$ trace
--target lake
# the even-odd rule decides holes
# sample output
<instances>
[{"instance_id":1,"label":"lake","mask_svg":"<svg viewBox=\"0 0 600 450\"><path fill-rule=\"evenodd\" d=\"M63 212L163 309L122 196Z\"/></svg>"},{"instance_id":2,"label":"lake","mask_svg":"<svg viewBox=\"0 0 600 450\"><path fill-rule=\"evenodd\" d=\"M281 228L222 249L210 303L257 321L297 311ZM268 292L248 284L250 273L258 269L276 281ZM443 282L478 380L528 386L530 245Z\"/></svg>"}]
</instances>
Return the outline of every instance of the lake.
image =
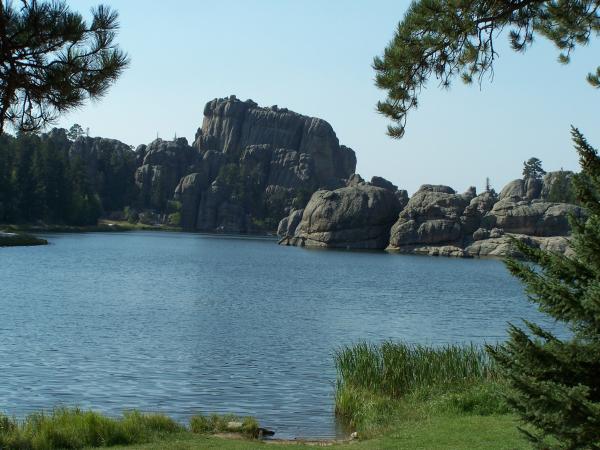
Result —
<instances>
[{"instance_id":1,"label":"lake","mask_svg":"<svg viewBox=\"0 0 600 450\"><path fill-rule=\"evenodd\" d=\"M497 342L506 336L507 321L518 323L522 317L539 321L541 317L500 261L455 259L363 252L312 250L277 246L275 240L159 232L56 234L43 235L52 245L0 249L0 411L19 417L31 412L62 405L88 408L116 415L127 409L164 412L184 422L193 413L227 412L255 416L262 425L276 430L276 437L332 437L340 434L333 412L335 373L332 356L337 347L363 340L377 342L389 339L428 344Z\"/></svg>"}]
</instances>

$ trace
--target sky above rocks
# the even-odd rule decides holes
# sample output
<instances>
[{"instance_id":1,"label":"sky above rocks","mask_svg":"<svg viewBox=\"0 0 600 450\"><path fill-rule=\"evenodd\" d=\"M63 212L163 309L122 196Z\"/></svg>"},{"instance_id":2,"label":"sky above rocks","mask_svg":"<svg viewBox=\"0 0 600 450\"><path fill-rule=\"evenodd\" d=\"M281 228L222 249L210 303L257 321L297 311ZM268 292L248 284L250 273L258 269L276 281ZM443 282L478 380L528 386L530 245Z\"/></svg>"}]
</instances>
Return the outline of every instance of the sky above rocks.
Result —
<instances>
[{"instance_id":1,"label":"sky above rocks","mask_svg":"<svg viewBox=\"0 0 600 450\"><path fill-rule=\"evenodd\" d=\"M585 75L599 64L600 42L575 51L570 66L558 65L556 50L540 37L524 55L510 51L505 33L498 38L499 58L492 83L485 81L482 86L464 86L458 79L449 90L439 89L434 79L422 94L419 109L410 115L405 138L395 141L385 135L387 120L375 112L375 103L386 96L373 85L372 57L382 53L410 2L401 0L245 0L150 2L139 0L103 0L120 13L121 30L118 41L131 57L132 65L102 101L91 103L63 117L57 125L67 127L76 122L90 129L90 135L116 138L135 147L159 137L166 139L183 136L192 141L197 128L201 125L205 103L213 98L234 95L243 100L250 98L262 106L276 105L329 121L343 144L355 149L358 161L357 170L364 178L380 175L412 193L425 183L450 185L460 192L472 185L482 190L487 176L497 190L521 174L522 162L533 155L543 160L545 170L577 169L577 158L570 142L569 125L578 126L595 146L600 148L600 91L586 84ZM68 0L70 6L86 15L98 1Z\"/></svg>"}]
</instances>

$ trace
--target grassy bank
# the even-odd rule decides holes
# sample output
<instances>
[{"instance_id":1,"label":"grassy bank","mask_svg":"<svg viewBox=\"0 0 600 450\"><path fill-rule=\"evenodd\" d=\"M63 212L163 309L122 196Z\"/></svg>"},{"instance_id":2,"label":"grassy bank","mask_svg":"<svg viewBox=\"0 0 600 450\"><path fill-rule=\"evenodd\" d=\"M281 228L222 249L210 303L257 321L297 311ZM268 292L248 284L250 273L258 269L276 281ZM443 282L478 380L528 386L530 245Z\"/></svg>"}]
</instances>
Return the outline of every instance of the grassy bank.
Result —
<instances>
[{"instance_id":1,"label":"grassy bank","mask_svg":"<svg viewBox=\"0 0 600 450\"><path fill-rule=\"evenodd\" d=\"M479 442L488 438L492 429L495 443L489 441L483 448L527 448L526 443L517 430L515 422L504 399L505 385L493 362L482 348L471 346L449 346L437 348L391 343L387 343L377 346L361 343L338 351L335 356L338 378L336 388L336 414L363 438L382 436L394 437L398 442L411 442L416 446L421 442L438 443L431 448L478 448ZM431 433L424 431L432 425Z\"/></svg>"},{"instance_id":2,"label":"grassy bank","mask_svg":"<svg viewBox=\"0 0 600 450\"><path fill-rule=\"evenodd\" d=\"M336 386L336 413L351 429L358 432L359 441L332 443L339 449L367 450L380 449L526 449L530 447L517 429L517 421L510 413L503 397L506 388L493 363L481 348L472 346L451 346L436 348L389 343L376 346L363 343L341 349L335 355L338 378ZM193 416L186 427L163 415L130 412L119 418L109 418L96 413L63 408L50 414L33 414L21 422L0 416L0 449L40 449L112 447L116 449L140 450L177 449L257 449L261 448L284 449L295 443L295 448L314 448L314 443L272 441L268 444L255 439L260 429L255 419L230 416Z\"/></svg>"},{"instance_id":3,"label":"grassy bank","mask_svg":"<svg viewBox=\"0 0 600 450\"><path fill-rule=\"evenodd\" d=\"M72 449L126 446L172 441L178 439L197 440L205 440L207 436L227 432L234 432L241 437L250 439L258 437L260 430L257 422L252 418L239 418L232 415L192 416L187 427L162 414L144 414L135 411L126 413L120 418L111 418L95 412L64 408L55 410L51 413L35 413L20 421L4 416L0 416L0 449L22 450Z\"/></svg>"}]
</instances>

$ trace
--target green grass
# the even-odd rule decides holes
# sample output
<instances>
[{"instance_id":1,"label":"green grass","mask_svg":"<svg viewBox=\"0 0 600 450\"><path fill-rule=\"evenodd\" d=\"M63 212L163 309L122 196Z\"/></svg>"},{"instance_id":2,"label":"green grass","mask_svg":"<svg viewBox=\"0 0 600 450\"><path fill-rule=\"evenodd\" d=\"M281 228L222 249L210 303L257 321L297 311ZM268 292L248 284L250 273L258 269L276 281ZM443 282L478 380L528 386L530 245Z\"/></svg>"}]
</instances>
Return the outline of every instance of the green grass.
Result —
<instances>
[{"instance_id":1,"label":"green grass","mask_svg":"<svg viewBox=\"0 0 600 450\"><path fill-rule=\"evenodd\" d=\"M41 450L52 449L78 449L86 447L98 447L120 445L127 445L152 441L162 438L166 435L185 431L183 427L167 416L156 414L143 414L134 411L126 413L120 418L110 418L95 412L62 408L49 413L36 413L29 415L24 421L19 421L5 417L0 418L0 448Z\"/></svg>"},{"instance_id":2,"label":"green grass","mask_svg":"<svg viewBox=\"0 0 600 450\"><path fill-rule=\"evenodd\" d=\"M426 420L401 422L390 432L381 437L356 442L335 444L332 448L342 450L384 450L388 449L407 450L516 450L531 449L517 431L515 418L504 416L475 416L433 417ZM300 442L296 445L272 443L268 444L258 441L236 440L185 433L171 435L163 440L147 444L143 444L126 447L116 447L115 450L161 450L165 449L180 450L214 449L231 450L248 450L263 449L267 450L300 449L314 449L315 445L304 445Z\"/></svg>"},{"instance_id":3,"label":"green grass","mask_svg":"<svg viewBox=\"0 0 600 450\"><path fill-rule=\"evenodd\" d=\"M421 390L444 389L456 385L468 384L474 381L498 379L494 364L485 351L479 347L451 345L439 348L388 342L378 346L362 343L338 350L335 355L335 361L338 374L338 384L367 389L372 392L397 398Z\"/></svg>"},{"instance_id":4,"label":"green grass","mask_svg":"<svg viewBox=\"0 0 600 450\"><path fill-rule=\"evenodd\" d=\"M517 419L510 414L503 396L506 388L493 363L482 348L471 346L451 346L436 348L389 343L375 346L364 343L338 350L335 357L338 374L336 390L336 412L347 424L350 429L358 431L360 441L335 443L335 448L358 450L385 449L459 449L531 449L517 429ZM93 448L103 446L129 450L190 449L218 449L233 450L269 448L274 449L290 448L290 442L264 442L254 439L258 434L259 426L255 419L232 416L193 416L187 428L162 415L145 415L138 412L127 413L122 418L109 418L96 413L70 409L61 409L47 415L35 414L20 422L0 416L0 450ZM230 436L230 422L241 422L236 439ZM315 448L298 441L293 448ZM228 436L214 436L221 432Z\"/></svg>"},{"instance_id":5,"label":"green grass","mask_svg":"<svg viewBox=\"0 0 600 450\"><path fill-rule=\"evenodd\" d=\"M233 415L220 415L214 414L209 416L196 415L190 418L190 432L198 434L212 434L223 433L233 431L229 428L228 423L235 422L242 424L238 431L245 436L253 438L257 438L259 433L259 424L254 418L250 417L240 418Z\"/></svg>"},{"instance_id":6,"label":"green grass","mask_svg":"<svg viewBox=\"0 0 600 450\"><path fill-rule=\"evenodd\" d=\"M426 424L433 422L441 424L436 437L441 440L451 439L451 435L441 431L444 423L489 421L502 424L513 421L503 395L506 387L493 362L483 348L472 346L462 346L452 345L438 348L387 342L378 346L362 343L336 351L335 360L338 376L336 387L336 413L350 429L357 430L362 437L398 435L399 430L405 437L407 423L411 424L410 430L423 430ZM515 426L501 431L506 433L505 439L520 439ZM481 435L474 434L468 438L472 441Z\"/></svg>"},{"instance_id":7,"label":"green grass","mask_svg":"<svg viewBox=\"0 0 600 450\"><path fill-rule=\"evenodd\" d=\"M134 445L173 440L173 436L182 436L188 440L199 434L206 435L230 431L228 425L231 421L242 423L239 433L249 438L258 437L259 425L252 417L241 418L231 415L212 415L208 417L198 415L191 418L189 428L183 426L167 416L160 414L145 414L135 411L125 413L122 417L116 418L108 417L95 412L76 409L61 408L47 414L35 413L20 421L4 416L0 416L0 449L25 450L75 449Z\"/></svg>"}]
</instances>

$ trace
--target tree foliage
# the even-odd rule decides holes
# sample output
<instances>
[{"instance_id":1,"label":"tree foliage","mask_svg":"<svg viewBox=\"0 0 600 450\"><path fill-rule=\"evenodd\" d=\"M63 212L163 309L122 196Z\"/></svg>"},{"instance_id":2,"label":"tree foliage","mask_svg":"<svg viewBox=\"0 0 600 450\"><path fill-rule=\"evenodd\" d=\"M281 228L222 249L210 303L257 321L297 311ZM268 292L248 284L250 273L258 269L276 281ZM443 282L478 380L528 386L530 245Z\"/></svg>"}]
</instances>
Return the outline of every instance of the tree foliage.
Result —
<instances>
[{"instance_id":1,"label":"tree foliage","mask_svg":"<svg viewBox=\"0 0 600 450\"><path fill-rule=\"evenodd\" d=\"M525 262L507 260L509 271L525 284L529 298L544 312L567 327L570 334L563 339L534 323L526 322L527 330L511 325L507 342L501 346L487 348L503 371L510 385L509 402L527 426L522 430L539 448L600 449L600 157L576 128L572 132L583 172L574 177L573 185L578 202L588 211L587 218L571 218L573 256L567 256L546 251L515 240L514 244L525 258ZM452 79L459 75L468 83L476 79L480 82L486 74L492 75L497 54L493 41L502 30L509 29L509 39L514 50L523 51L532 43L535 35L545 36L560 49L559 61L566 64L575 46L587 44L591 36L600 34L600 0L418 0L413 3L384 54L374 62L377 85L387 91L387 99L378 104L379 111L393 120L388 133L394 137L402 137L408 111L417 107L417 97L429 78L436 77L442 86L449 86ZM538 159L525 163L524 177L536 178L544 174ZM600 68L587 76L591 86L600 87Z\"/></svg>"},{"instance_id":2,"label":"tree foliage","mask_svg":"<svg viewBox=\"0 0 600 450\"><path fill-rule=\"evenodd\" d=\"M538 325L527 322L528 332L513 325L509 329L509 340L502 346L488 348L505 373L512 387L509 397L510 404L526 423L535 428L523 430L537 446L573 449L600 449L600 157L577 129L573 129L573 138L580 157L582 173L575 176L574 184L577 197L590 214L588 219L571 219L573 229L572 244L575 255L571 257L539 250L518 241L514 243L530 262L508 261L508 269L525 284L529 298L544 312L567 327L572 336L561 339ZM546 441L551 436L556 440L557 444Z\"/></svg>"},{"instance_id":3,"label":"tree foliage","mask_svg":"<svg viewBox=\"0 0 600 450\"><path fill-rule=\"evenodd\" d=\"M0 136L0 223L31 223L42 221L52 224L94 225L103 212L121 210L134 201L137 195L132 174L135 157L133 151L125 154L109 149L99 149L93 154L81 153L67 137L67 130L55 129L48 133L39 135L32 133L20 133L16 138L6 134ZM93 143L82 142L89 148L94 148Z\"/></svg>"},{"instance_id":4,"label":"tree foliage","mask_svg":"<svg viewBox=\"0 0 600 450\"><path fill-rule=\"evenodd\" d=\"M68 138L73 141L85 135L85 132L81 126L81 125L77 124L73 124L70 128L67 134Z\"/></svg>"},{"instance_id":5,"label":"tree foliage","mask_svg":"<svg viewBox=\"0 0 600 450\"><path fill-rule=\"evenodd\" d=\"M542 161L536 157L532 157L523 163L523 172L522 172L524 180L532 179L541 180L543 176L547 173L542 167Z\"/></svg>"},{"instance_id":6,"label":"tree foliage","mask_svg":"<svg viewBox=\"0 0 600 450\"><path fill-rule=\"evenodd\" d=\"M91 22L87 23L79 13L71 11L64 1L23 0L19 1L0 1L0 135L8 123L16 129L24 131L40 130L57 118L59 114L81 105L87 99L100 98L128 65L128 56L114 43L119 26L117 13L102 4L93 10Z\"/></svg>"},{"instance_id":7,"label":"tree foliage","mask_svg":"<svg viewBox=\"0 0 600 450\"><path fill-rule=\"evenodd\" d=\"M454 77L460 76L464 82L470 83L474 80L481 82L486 75L493 77L494 64L498 55L494 41L501 31L508 29L511 46L515 51L524 51L533 41L535 35L543 36L555 44L560 51L559 60L563 63L569 62L570 56L577 45L585 45L592 35L600 34L600 0L418 0L412 3L404 18L400 23L393 39L385 50L383 56L375 58L373 66L376 71L376 85L387 92L387 98L377 104L377 110L394 122L387 128L390 136L398 138L403 136L408 112L418 106L418 95L429 79L435 77L443 87L449 87ZM600 87L600 67L588 75L588 80L594 87Z\"/></svg>"},{"instance_id":8,"label":"tree foliage","mask_svg":"<svg viewBox=\"0 0 600 450\"><path fill-rule=\"evenodd\" d=\"M578 202L575 193L573 183L573 173L562 170L560 171L553 173L554 178L549 191L547 194L547 200L551 202L560 203L569 203L574 204Z\"/></svg>"}]
</instances>

